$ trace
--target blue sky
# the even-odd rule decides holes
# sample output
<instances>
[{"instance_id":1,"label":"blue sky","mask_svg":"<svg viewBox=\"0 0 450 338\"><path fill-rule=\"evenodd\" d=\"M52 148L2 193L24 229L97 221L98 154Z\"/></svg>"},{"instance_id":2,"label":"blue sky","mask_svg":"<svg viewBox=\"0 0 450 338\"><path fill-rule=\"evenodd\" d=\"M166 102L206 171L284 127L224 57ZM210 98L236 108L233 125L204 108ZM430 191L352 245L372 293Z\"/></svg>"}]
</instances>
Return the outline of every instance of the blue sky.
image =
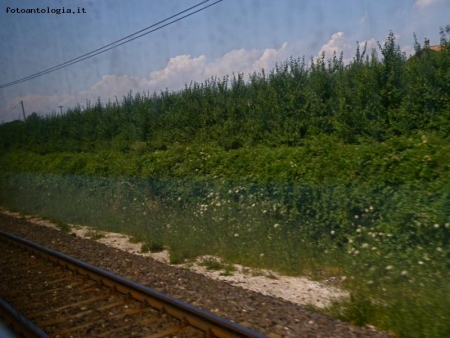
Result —
<instances>
[{"instance_id":1,"label":"blue sky","mask_svg":"<svg viewBox=\"0 0 450 338\"><path fill-rule=\"evenodd\" d=\"M368 42L369 47L376 47L376 41L383 42L389 31L393 31L403 51L409 54L413 53L413 32L421 44L426 36L433 44L439 44L439 28L450 24L450 0L246 0L224 0L210 8L174 24L90 59L26 82L0 89L0 123L17 119L21 112L20 106L15 107L22 99L27 115L34 111L43 114L74 106L78 103L83 107L87 100L95 101L98 96L104 102L117 96L120 100L128 91L153 93L162 89L179 90L192 80L200 82L214 75L220 76L240 72L247 74L254 71L269 70L278 62L282 62L291 57L316 57L324 50L330 57L333 51L344 52L344 59L351 60L356 49L356 42ZM0 0L0 84L8 83L54 66L103 46L153 24L202 1L198 0L50 0L31 1ZM38 7L52 9L85 8L87 14L24 14L6 13L6 7L25 9Z\"/></svg>"}]
</instances>

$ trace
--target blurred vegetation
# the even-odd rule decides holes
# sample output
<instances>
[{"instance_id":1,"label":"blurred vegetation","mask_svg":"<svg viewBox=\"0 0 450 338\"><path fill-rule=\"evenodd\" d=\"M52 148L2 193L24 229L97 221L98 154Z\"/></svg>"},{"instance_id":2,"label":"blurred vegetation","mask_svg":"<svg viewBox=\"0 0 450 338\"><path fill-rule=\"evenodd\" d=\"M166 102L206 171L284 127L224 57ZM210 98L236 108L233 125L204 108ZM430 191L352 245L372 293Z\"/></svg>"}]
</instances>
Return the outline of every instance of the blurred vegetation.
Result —
<instances>
[{"instance_id":1,"label":"blurred vegetation","mask_svg":"<svg viewBox=\"0 0 450 338\"><path fill-rule=\"evenodd\" d=\"M202 84L192 83L180 92L129 95L122 100L74 108L63 115L43 117L33 114L24 122L15 121L0 126L0 204L27 213L36 213L66 222L90 225L97 229L123 232L145 242L143 250L169 249L171 262L176 263L201 255L218 255L229 263L239 263L258 268L268 268L294 275L305 274L320 278L336 276L351 293L351 298L337 303L329 310L335 315L360 325L370 323L404 337L450 337L450 63L450 25L441 29L441 49L438 53L415 42L416 55L408 59L401 51L392 32L376 52L358 48L352 62L344 64L342 55L326 60L324 55L309 62L292 58L268 73L251 74L247 82L242 73L221 79L211 78Z\"/></svg>"}]
</instances>

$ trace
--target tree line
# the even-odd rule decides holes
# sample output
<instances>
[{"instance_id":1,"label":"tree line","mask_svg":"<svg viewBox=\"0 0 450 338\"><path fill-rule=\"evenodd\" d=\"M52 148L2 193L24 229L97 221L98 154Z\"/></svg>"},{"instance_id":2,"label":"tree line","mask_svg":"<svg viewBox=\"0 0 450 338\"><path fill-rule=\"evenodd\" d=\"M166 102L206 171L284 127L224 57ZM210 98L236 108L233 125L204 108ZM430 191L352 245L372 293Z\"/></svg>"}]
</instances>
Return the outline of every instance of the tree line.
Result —
<instances>
[{"instance_id":1,"label":"tree line","mask_svg":"<svg viewBox=\"0 0 450 338\"><path fill-rule=\"evenodd\" d=\"M324 54L307 62L305 58L292 58L277 65L268 73L264 70L250 74L248 80L244 80L244 74L235 74L221 78L213 77L202 83L192 82L181 91L173 92L127 94L123 99L101 103L100 98L94 103L88 102L83 109L79 106L70 109L63 115L40 116L34 113L23 122L17 121L0 125L0 151L26 150L43 154L54 152L143 151L164 150L175 144L214 144L227 150L258 145L274 147L283 145L298 146L306 139L322 134L332 135L345 144L381 142L396 136L408 135L418 130L438 133L446 139L450 134L450 42L447 37L450 32L450 25L440 29L440 51L436 51L415 41L415 56L406 58L391 31L384 44L378 44L378 49L368 50L367 45L358 47L352 61L344 65L343 54L335 54L328 60Z\"/></svg>"}]
</instances>

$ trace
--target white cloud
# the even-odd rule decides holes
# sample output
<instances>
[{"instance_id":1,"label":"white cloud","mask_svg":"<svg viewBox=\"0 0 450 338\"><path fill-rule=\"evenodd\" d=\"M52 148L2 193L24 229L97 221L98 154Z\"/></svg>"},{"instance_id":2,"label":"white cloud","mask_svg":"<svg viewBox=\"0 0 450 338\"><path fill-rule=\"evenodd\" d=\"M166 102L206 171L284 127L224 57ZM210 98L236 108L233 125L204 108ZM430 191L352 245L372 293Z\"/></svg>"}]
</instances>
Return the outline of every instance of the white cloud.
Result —
<instances>
[{"instance_id":1,"label":"white cloud","mask_svg":"<svg viewBox=\"0 0 450 338\"><path fill-rule=\"evenodd\" d=\"M368 21L369 19L369 15L368 11L365 11L363 16L362 16L360 20L360 24L362 25Z\"/></svg>"},{"instance_id":2,"label":"white cloud","mask_svg":"<svg viewBox=\"0 0 450 338\"><path fill-rule=\"evenodd\" d=\"M354 51L352 44L348 40L348 39L343 32L338 32L333 34L331 38L327 43L322 46L318 54L320 56L325 51L325 59L330 59L335 51L338 57L342 51L344 54L344 62L347 63L352 59L351 57Z\"/></svg>"},{"instance_id":3,"label":"white cloud","mask_svg":"<svg viewBox=\"0 0 450 338\"><path fill-rule=\"evenodd\" d=\"M379 49L378 42L378 41L373 38L371 39L363 42L366 43L367 43L367 49L370 53L373 49L377 50Z\"/></svg>"},{"instance_id":4,"label":"white cloud","mask_svg":"<svg viewBox=\"0 0 450 338\"><path fill-rule=\"evenodd\" d=\"M406 45L401 48L401 51L406 54L406 58L407 56L408 58L416 53L414 47L411 45Z\"/></svg>"},{"instance_id":5,"label":"white cloud","mask_svg":"<svg viewBox=\"0 0 450 338\"><path fill-rule=\"evenodd\" d=\"M110 75L104 75L100 81L95 84L87 91L78 92L74 95L78 96L85 95L89 93L94 93L95 97L108 98L112 98L116 96L120 97L126 94L130 89L137 88L139 89L148 88L148 82L146 79L138 77L125 75L124 76Z\"/></svg>"},{"instance_id":6,"label":"white cloud","mask_svg":"<svg viewBox=\"0 0 450 338\"><path fill-rule=\"evenodd\" d=\"M441 0L417 0L414 5L414 8L419 9L421 9L429 6L434 4L435 3L439 2Z\"/></svg>"},{"instance_id":7,"label":"white cloud","mask_svg":"<svg viewBox=\"0 0 450 338\"><path fill-rule=\"evenodd\" d=\"M148 83L149 87L153 90L165 89L166 87L172 90L176 90L181 89L184 85L192 80L197 81L204 76L204 70L206 66L206 57L203 55L196 58L191 58L190 55L181 55L171 58L164 69L152 72L150 75Z\"/></svg>"},{"instance_id":8,"label":"white cloud","mask_svg":"<svg viewBox=\"0 0 450 338\"><path fill-rule=\"evenodd\" d=\"M226 74L237 73L243 73L247 75L254 72L260 72L263 68L267 71L273 69L276 63L283 62L292 55L292 49L288 48L288 44L285 42L279 49L251 50L246 50L242 49L233 51L226 54L222 57L207 65L205 71L208 76L215 75L222 76Z\"/></svg>"}]
</instances>

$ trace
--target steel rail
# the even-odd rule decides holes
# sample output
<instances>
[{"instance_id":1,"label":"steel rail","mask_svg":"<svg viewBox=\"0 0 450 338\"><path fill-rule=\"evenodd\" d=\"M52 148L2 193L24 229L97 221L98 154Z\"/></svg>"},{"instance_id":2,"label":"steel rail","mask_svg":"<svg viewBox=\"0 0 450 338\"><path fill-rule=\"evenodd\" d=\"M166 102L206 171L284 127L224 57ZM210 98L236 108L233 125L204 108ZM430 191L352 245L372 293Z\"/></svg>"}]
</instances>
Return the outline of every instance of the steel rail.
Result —
<instances>
[{"instance_id":1,"label":"steel rail","mask_svg":"<svg viewBox=\"0 0 450 338\"><path fill-rule=\"evenodd\" d=\"M26 318L12 307L6 302L0 298L0 315L4 320L6 324L12 327L14 331L24 337L29 338L50 338L47 334L33 323Z\"/></svg>"},{"instance_id":2,"label":"steel rail","mask_svg":"<svg viewBox=\"0 0 450 338\"><path fill-rule=\"evenodd\" d=\"M209 336L224 338L234 338L238 337L247 338L262 338L267 337L262 334L249 329L182 301L107 271L91 265L53 250L41 246L30 241L2 231L0 231L0 237L17 244L32 253L55 264L60 265L77 273L93 280L141 302L145 303L178 319L185 323L203 331Z\"/></svg>"}]
</instances>

